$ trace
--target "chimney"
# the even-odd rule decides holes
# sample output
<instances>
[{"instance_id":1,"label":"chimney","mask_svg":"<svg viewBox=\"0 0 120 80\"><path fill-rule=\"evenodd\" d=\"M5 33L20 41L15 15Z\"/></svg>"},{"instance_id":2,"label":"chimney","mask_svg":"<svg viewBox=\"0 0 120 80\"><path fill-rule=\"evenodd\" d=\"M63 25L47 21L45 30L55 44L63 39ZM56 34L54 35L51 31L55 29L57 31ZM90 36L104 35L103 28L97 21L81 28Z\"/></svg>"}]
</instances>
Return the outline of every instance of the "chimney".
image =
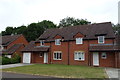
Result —
<instances>
[{"instance_id":1,"label":"chimney","mask_svg":"<svg viewBox=\"0 0 120 80\"><path fill-rule=\"evenodd\" d=\"M120 24L120 0L118 3L118 24Z\"/></svg>"}]
</instances>

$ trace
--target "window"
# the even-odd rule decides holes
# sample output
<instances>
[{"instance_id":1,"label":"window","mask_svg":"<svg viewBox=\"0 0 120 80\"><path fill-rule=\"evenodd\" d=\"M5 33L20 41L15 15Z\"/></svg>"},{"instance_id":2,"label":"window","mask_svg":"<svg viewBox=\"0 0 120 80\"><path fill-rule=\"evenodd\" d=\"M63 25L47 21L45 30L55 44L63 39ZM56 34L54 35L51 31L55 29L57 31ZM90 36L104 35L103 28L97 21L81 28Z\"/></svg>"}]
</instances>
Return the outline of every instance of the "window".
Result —
<instances>
[{"instance_id":1,"label":"window","mask_svg":"<svg viewBox=\"0 0 120 80\"><path fill-rule=\"evenodd\" d=\"M107 57L107 55L104 51L101 55L102 60L103 59L106 59Z\"/></svg>"},{"instance_id":2,"label":"window","mask_svg":"<svg viewBox=\"0 0 120 80\"><path fill-rule=\"evenodd\" d=\"M41 53L38 55L41 57L43 57L43 54Z\"/></svg>"},{"instance_id":3,"label":"window","mask_svg":"<svg viewBox=\"0 0 120 80\"><path fill-rule=\"evenodd\" d=\"M4 49L2 45L0 45L0 50L3 50Z\"/></svg>"},{"instance_id":4,"label":"window","mask_svg":"<svg viewBox=\"0 0 120 80\"><path fill-rule=\"evenodd\" d=\"M44 41L42 39L40 42L40 46L44 46Z\"/></svg>"},{"instance_id":5,"label":"window","mask_svg":"<svg viewBox=\"0 0 120 80\"><path fill-rule=\"evenodd\" d=\"M76 44L83 44L83 38L76 38Z\"/></svg>"},{"instance_id":6,"label":"window","mask_svg":"<svg viewBox=\"0 0 120 80\"><path fill-rule=\"evenodd\" d=\"M104 36L98 36L98 43L104 43Z\"/></svg>"},{"instance_id":7,"label":"window","mask_svg":"<svg viewBox=\"0 0 120 80\"><path fill-rule=\"evenodd\" d=\"M54 52L54 60L62 60L62 52L61 51L58 51Z\"/></svg>"},{"instance_id":8,"label":"window","mask_svg":"<svg viewBox=\"0 0 120 80\"><path fill-rule=\"evenodd\" d=\"M84 56L84 52L78 51L79 52L75 52L74 55L74 60L85 60Z\"/></svg>"},{"instance_id":9,"label":"window","mask_svg":"<svg viewBox=\"0 0 120 80\"><path fill-rule=\"evenodd\" d=\"M56 39L55 41L55 45L61 45L61 44L60 40L62 39Z\"/></svg>"}]
</instances>

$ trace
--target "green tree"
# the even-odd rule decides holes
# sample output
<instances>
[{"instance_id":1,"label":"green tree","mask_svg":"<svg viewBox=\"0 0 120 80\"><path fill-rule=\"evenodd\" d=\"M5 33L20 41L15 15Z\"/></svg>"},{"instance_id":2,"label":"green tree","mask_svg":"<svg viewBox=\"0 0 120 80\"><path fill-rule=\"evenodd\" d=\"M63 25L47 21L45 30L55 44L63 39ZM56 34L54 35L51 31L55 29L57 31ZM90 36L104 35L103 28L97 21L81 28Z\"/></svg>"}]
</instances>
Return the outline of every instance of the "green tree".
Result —
<instances>
[{"instance_id":1,"label":"green tree","mask_svg":"<svg viewBox=\"0 0 120 80\"><path fill-rule=\"evenodd\" d=\"M120 24L119 24L114 25L113 23L113 29L115 33L115 34L120 35Z\"/></svg>"},{"instance_id":2,"label":"green tree","mask_svg":"<svg viewBox=\"0 0 120 80\"><path fill-rule=\"evenodd\" d=\"M58 27L62 27L73 26L79 25L90 24L92 22L90 22L85 19L76 19L72 17L67 17L63 19L62 19L59 24Z\"/></svg>"}]
</instances>

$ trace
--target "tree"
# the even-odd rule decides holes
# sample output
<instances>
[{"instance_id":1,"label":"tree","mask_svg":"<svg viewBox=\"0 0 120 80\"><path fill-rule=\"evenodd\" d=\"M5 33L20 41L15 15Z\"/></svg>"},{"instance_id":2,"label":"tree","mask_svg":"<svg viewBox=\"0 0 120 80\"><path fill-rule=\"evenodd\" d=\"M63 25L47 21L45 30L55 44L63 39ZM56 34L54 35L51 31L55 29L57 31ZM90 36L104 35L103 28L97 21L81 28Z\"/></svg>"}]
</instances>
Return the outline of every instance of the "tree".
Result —
<instances>
[{"instance_id":1,"label":"tree","mask_svg":"<svg viewBox=\"0 0 120 80\"><path fill-rule=\"evenodd\" d=\"M12 27L7 27L5 31L2 31L2 35L10 35L14 32L14 28Z\"/></svg>"},{"instance_id":2,"label":"tree","mask_svg":"<svg viewBox=\"0 0 120 80\"><path fill-rule=\"evenodd\" d=\"M27 26L21 25L23 26L15 27L7 27L5 31L2 31L2 36L6 35L17 34L23 34L26 38L28 41L36 40L42 33L43 35L43 32L47 29L54 28L57 26L51 21L47 20L43 20L43 21L36 23L32 23Z\"/></svg>"},{"instance_id":3,"label":"tree","mask_svg":"<svg viewBox=\"0 0 120 80\"><path fill-rule=\"evenodd\" d=\"M60 21L60 22L58 27L62 27L73 26L79 25L90 24L92 22L90 22L85 19L76 19L72 17L67 17L63 19Z\"/></svg>"},{"instance_id":4,"label":"tree","mask_svg":"<svg viewBox=\"0 0 120 80\"><path fill-rule=\"evenodd\" d=\"M117 25L113 25L113 29L116 35L120 35L120 24L115 24Z\"/></svg>"}]
</instances>

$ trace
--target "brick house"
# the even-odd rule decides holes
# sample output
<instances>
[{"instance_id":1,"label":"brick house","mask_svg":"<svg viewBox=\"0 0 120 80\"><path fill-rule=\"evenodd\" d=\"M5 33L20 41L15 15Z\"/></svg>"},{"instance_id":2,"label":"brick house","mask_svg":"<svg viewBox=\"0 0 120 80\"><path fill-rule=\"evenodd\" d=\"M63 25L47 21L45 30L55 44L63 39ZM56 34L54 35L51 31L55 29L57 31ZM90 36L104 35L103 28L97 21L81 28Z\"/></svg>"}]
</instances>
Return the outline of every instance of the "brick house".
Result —
<instances>
[{"instance_id":1,"label":"brick house","mask_svg":"<svg viewBox=\"0 0 120 80\"><path fill-rule=\"evenodd\" d=\"M2 36L0 37L2 40L2 42L0 44L0 51L1 49L0 55L5 55L5 56L10 58L14 56L14 54L20 54L18 55L23 56L21 55L21 51L25 46L25 45L29 44L28 43L24 36L21 34L19 35L10 35Z\"/></svg>"},{"instance_id":2,"label":"brick house","mask_svg":"<svg viewBox=\"0 0 120 80\"><path fill-rule=\"evenodd\" d=\"M77 65L84 65L91 66L110 67L120 67L120 45L118 44L120 40L120 37L116 37L114 33L112 28L112 24L110 22L106 22L104 23L100 23L87 25L83 25L71 27L57 28L53 29L49 29L47 30L35 41L30 42L22 51L23 55L23 63L38 63L42 64L46 63L51 64L58 64Z\"/></svg>"}]
</instances>

